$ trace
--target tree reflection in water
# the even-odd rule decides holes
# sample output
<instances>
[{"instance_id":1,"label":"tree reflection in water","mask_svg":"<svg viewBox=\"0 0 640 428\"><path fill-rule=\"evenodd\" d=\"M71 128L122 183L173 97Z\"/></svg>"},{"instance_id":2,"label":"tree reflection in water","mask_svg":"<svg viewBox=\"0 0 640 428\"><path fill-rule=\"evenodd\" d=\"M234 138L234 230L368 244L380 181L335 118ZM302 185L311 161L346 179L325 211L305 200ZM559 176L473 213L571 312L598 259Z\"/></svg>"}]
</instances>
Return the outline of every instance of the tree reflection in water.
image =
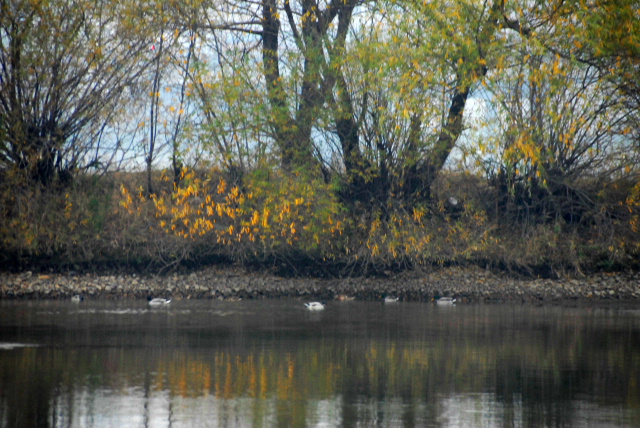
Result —
<instances>
[{"instance_id":1,"label":"tree reflection in water","mask_svg":"<svg viewBox=\"0 0 640 428\"><path fill-rule=\"evenodd\" d=\"M638 382L640 367L640 316L634 311L517 306L459 306L445 311L427 304L402 304L392 307L358 302L330 305L322 315L307 313L294 301L238 302L179 302L166 312L142 310L129 303L94 302L79 309L59 303L26 304L18 302L2 302L0 342L39 345L0 349L0 426L259 426L581 426L585 425L640 426L640 398Z\"/></svg>"}]
</instances>

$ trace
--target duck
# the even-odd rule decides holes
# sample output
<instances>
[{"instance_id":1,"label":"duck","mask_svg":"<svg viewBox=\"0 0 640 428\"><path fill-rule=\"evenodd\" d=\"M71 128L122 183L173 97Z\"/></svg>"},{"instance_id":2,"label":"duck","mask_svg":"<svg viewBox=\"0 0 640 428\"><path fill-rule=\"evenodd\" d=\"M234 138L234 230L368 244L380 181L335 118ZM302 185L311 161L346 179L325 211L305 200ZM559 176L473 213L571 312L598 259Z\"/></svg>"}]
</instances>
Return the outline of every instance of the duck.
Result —
<instances>
[{"instance_id":1,"label":"duck","mask_svg":"<svg viewBox=\"0 0 640 428\"><path fill-rule=\"evenodd\" d=\"M456 299L451 297L441 297L436 299L436 304L441 305L453 305L456 301Z\"/></svg>"},{"instance_id":2,"label":"duck","mask_svg":"<svg viewBox=\"0 0 640 428\"><path fill-rule=\"evenodd\" d=\"M71 297L71 301L74 303L79 303L84 300L84 296L80 295L81 294L76 294Z\"/></svg>"},{"instance_id":3,"label":"duck","mask_svg":"<svg viewBox=\"0 0 640 428\"><path fill-rule=\"evenodd\" d=\"M356 298L353 296L349 296L344 294L340 294L335 296L335 299L342 302L351 301L352 301Z\"/></svg>"},{"instance_id":4,"label":"duck","mask_svg":"<svg viewBox=\"0 0 640 428\"><path fill-rule=\"evenodd\" d=\"M151 306L161 306L168 305L171 301L171 299L159 298L152 298L150 295L147 300L148 300L148 305Z\"/></svg>"},{"instance_id":5,"label":"duck","mask_svg":"<svg viewBox=\"0 0 640 428\"><path fill-rule=\"evenodd\" d=\"M325 303L315 301L313 302L306 303L304 304L307 309L313 311L324 310L325 308Z\"/></svg>"},{"instance_id":6,"label":"duck","mask_svg":"<svg viewBox=\"0 0 640 428\"><path fill-rule=\"evenodd\" d=\"M398 299L400 298L391 296L386 296L384 299L384 303L396 303L400 300Z\"/></svg>"}]
</instances>

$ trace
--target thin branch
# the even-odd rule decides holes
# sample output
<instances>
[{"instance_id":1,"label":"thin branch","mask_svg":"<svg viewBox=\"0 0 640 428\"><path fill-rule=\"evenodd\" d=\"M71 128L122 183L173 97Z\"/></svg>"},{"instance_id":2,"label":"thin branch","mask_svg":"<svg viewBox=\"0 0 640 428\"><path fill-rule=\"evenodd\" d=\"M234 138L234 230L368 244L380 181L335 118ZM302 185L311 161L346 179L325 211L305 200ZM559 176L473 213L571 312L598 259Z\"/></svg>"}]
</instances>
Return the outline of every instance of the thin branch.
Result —
<instances>
[{"instance_id":1,"label":"thin branch","mask_svg":"<svg viewBox=\"0 0 640 428\"><path fill-rule=\"evenodd\" d=\"M292 32L297 44L300 46L298 46L302 51L301 45L302 41L301 39L294 20L293 13L291 9L289 0L285 0L284 7Z\"/></svg>"}]
</instances>

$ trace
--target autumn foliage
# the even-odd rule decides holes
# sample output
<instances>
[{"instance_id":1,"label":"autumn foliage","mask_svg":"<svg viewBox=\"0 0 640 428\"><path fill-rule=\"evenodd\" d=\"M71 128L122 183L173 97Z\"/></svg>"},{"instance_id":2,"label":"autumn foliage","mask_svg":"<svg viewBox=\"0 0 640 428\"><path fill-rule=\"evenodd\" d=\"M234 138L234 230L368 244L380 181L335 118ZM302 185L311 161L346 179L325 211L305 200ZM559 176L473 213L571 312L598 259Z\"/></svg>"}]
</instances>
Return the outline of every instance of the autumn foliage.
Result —
<instances>
[{"instance_id":1,"label":"autumn foliage","mask_svg":"<svg viewBox=\"0 0 640 428\"><path fill-rule=\"evenodd\" d=\"M41 263L59 266L109 265L159 270L224 260L280 269L284 272L342 275L467 263L533 274L575 273L635 266L639 259L640 157L639 11L634 1L448 1L264 0L248 4L234 1L144 2L97 0L88 14L85 1L75 0L64 7L41 1L0 2L0 259L5 265Z\"/></svg>"}]
</instances>

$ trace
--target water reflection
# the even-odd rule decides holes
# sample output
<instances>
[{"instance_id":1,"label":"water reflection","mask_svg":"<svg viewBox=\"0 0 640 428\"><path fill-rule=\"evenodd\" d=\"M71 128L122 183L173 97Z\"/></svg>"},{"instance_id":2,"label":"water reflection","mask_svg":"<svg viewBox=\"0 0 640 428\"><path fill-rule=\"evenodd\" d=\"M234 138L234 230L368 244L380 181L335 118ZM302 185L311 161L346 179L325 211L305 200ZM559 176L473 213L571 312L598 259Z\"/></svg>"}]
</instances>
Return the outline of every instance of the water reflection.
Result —
<instances>
[{"instance_id":1,"label":"water reflection","mask_svg":"<svg viewBox=\"0 0 640 428\"><path fill-rule=\"evenodd\" d=\"M86 426L337 427L587 426L639 426L640 315L635 311L516 306L468 306L442 307L424 304L385 305L355 302L330 304L324 312L310 313L297 301L221 302L172 302L169 308L149 309L144 302L15 302L0 302L0 426Z\"/></svg>"}]
</instances>

